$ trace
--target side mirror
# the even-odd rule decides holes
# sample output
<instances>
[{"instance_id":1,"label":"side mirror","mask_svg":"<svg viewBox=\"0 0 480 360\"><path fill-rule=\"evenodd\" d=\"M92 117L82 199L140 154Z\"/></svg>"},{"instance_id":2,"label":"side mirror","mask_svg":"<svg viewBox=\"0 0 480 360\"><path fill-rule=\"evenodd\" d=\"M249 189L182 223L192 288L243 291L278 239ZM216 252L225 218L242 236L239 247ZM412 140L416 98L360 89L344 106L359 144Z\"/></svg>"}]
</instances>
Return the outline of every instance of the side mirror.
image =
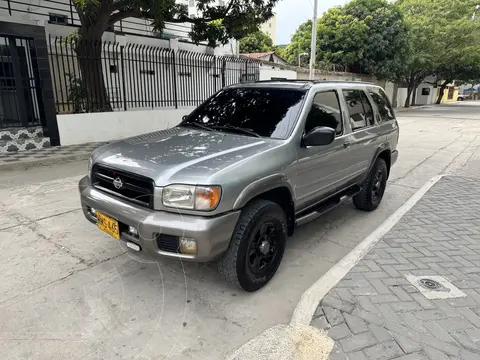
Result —
<instances>
[{"instance_id":1,"label":"side mirror","mask_svg":"<svg viewBox=\"0 0 480 360\"><path fill-rule=\"evenodd\" d=\"M336 133L334 129L329 127L325 127L317 127L310 131L308 134L304 135L302 142L304 146L319 146L331 144L334 141Z\"/></svg>"}]
</instances>

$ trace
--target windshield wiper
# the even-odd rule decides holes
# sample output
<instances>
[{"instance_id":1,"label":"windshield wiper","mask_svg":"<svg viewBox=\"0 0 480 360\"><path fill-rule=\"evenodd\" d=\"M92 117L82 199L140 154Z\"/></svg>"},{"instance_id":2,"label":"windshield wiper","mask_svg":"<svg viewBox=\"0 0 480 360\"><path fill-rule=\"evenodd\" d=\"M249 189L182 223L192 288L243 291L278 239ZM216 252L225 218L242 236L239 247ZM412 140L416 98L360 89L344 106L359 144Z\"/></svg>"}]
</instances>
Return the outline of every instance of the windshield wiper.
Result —
<instances>
[{"instance_id":1,"label":"windshield wiper","mask_svg":"<svg viewBox=\"0 0 480 360\"><path fill-rule=\"evenodd\" d=\"M259 134L250 129L240 127L229 125L211 125L212 129L227 130L228 130L234 131L246 134L252 136L257 137L261 137Z\"/></svg>"},{"instance_id":2,"label":"windshield wiper","mask_svg":"<svg viewBox=\"0 0 480 360\"><path fill-rule=\"evenodd\" d=\"M207 131L212 131L212 128L206 125L195 122L186 122L182 124L179 125L184 126L192 126L200 128Z\"/></svg>"}]
</instances>

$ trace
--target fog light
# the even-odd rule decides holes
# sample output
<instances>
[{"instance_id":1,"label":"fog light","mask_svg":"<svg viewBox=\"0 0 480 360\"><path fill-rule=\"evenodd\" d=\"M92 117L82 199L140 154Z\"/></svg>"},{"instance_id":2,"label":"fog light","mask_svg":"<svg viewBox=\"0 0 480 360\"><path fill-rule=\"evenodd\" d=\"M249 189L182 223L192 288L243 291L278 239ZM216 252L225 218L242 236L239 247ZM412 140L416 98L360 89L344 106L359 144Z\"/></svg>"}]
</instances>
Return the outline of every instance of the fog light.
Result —
<instances>
[{"instance_id":1,"label":"fog light","mask_svg":"<svg viewBox=\"0 0 480 360\"><path fill-rule=\"evenodd\" d=\"M196 242L195 240L190 238L180 237L180 246L179 246L181 254L193 255L197 253L197 247Z\"/></svg>"},{"instance_id":2,"label":"fog light","mask_svg":"<svg viewBox=\"0 0 480 360\"><path fill-rule=\"evenodd\" d=\"M92 216L93 215L95 218L96 214L96 209L94 208L90 208L90 212Z\"/></svg>"},{"instance_id":3,"label":"fog light","mask_svg":"<svg viewBox=\"0 0 480 360\"><path fill-rule=\"evenodd\" d=\"M141 247L137 244L131 242L127 242L126 246L133 250L137 252L141 251Z\"/></svg>"},{"instance_id":4,"label":"fog light","mask_svg":"<svg viewBox=\"0 0 480 360\"><path fill-rule=\"evenodd\" d=\"M138 232L137 229L132 226L129 226L128 228L128 232L132 235L136 237L138 236Z\"/></svg>"}]
</instances>

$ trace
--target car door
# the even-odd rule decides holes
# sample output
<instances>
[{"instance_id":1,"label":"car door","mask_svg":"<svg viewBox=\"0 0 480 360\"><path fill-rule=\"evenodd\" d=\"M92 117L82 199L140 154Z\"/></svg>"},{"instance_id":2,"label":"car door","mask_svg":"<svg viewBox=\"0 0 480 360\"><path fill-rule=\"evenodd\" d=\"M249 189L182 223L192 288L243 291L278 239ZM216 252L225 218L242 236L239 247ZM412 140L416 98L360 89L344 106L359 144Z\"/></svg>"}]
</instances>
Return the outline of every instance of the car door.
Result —
<instances>
[{"instance_id":1,"label":"car door","mask_svg":"<svg viewBox=\"0 0 480 360\"><path fill-rule=\"evenodd\" d=\"M349 147L348 136L344 124L344 117L338 92L334 90L318 91L314 96L311 107L304 125L303 134L306 135L316 127L325 126L330 127L336 130L336 138L331 144L322 146L305 146L299 143L296 170L296 181L295 188L297 200L297 210L301 210L321 200L332 193L340 184L344 183L350 172L348 168L351 162L348 157Z\"/></svg>"},{"instance_id":2,"label":"car door","mask_svg":"<svg viewBox=\"0 0 480 360\"><path fill-rule=\"evenodd\" d=\"M373 102L372 103L376 109L377 115L377 122L381 135L385 134L386 139L386 143L390 146L392 150L395 150L397 145L399 132L398 131L398 125L393 109L389 100L386 94L381 88L377 87L368 87L368 93Z\"/></svg>"},{"instance_id":3,"label":"car door","mask_svg":"<svg viewBox=\"0 0 480 360\"><path fill-rule=\"evenodd\" d=\"M363 176L368 169L379 145L382 140L378 137L375 118L372 106L364 90L365 89L344 89L342 93L348 112L348 121L351 132L349 135L350 147L351 173L350 178L354 182Z\"/></svg>"}]
</instances>

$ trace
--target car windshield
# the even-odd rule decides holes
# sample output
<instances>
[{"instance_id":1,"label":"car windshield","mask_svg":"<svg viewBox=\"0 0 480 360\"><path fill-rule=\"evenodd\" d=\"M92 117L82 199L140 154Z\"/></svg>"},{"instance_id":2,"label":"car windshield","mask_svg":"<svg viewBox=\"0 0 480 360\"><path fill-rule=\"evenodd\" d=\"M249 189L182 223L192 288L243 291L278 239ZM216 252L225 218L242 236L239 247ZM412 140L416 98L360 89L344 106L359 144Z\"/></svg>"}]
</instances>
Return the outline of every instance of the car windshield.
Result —
<instances>
[{"instance_id":1,"label":"car windshield","mask_svg":"<svg viewBox=\"0 0 480 360\"><path fill-rule=\"evenodd\" d=\"M302 90L289 89L245 87L243 88L232 88L221 91L201 105L185 118L179 126L196 126L200 128L229 132L240 133L247 136L258 136L279 139L286 139L290 134L297 120L306 92Z\"/></svg>"}]
</instances>

